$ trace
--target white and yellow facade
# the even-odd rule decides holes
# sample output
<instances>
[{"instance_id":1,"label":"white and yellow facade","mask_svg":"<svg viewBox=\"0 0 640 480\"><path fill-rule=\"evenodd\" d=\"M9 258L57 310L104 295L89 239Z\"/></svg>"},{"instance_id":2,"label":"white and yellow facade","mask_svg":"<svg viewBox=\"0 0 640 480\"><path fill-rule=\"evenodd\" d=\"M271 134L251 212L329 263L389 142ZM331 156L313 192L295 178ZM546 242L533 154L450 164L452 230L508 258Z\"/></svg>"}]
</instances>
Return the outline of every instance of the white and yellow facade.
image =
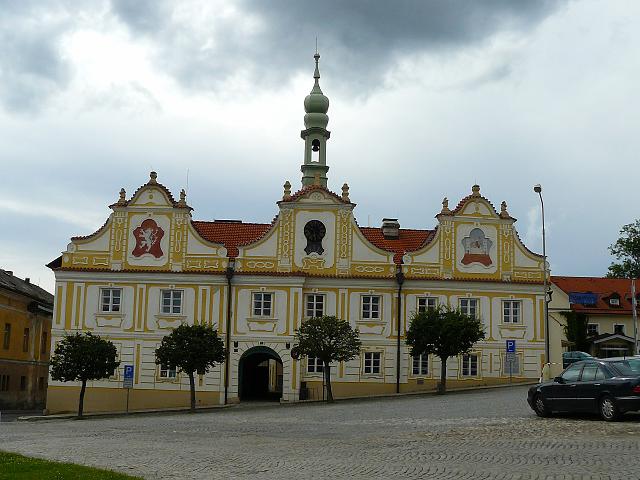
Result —
<instances>
[{"instance_id":1,"label":"white and yellow facade","mask_svg":"<svg viewBox=\"0 0 640 480\"><path fill-rule=\"evenodd\" d=\"M60 258L50 264L56 277L52 340L54 344L66 333L81 330L98 334L117 345L121 367L111 378L90 383L85 400L85 411L121 411L126 405L122 371L124 364L134 365L134 386L129 395L130 410L189 406L188 378L178 372L175 376L155 364L154 351L164 336L181 323L214 325L229 348L229 362L197 378L197 399L199 406L241 401L250 356L255 352L277 361L282 402L321 397L322 375L308 359L294 360L290 356L295 331L310 314L337 315L359 330L363 346L360 358L332 366L333 393L337 398L435 389L440 369L437 358L412 360L403 339L412 315L419 309L441 304L461 307L483 319L487 338L476 345L471 357L449 359L449 386L497 384L510 381L505 368L505 340L516 339L518 371L511 375L513 381L537 380L544 360L543 258L522 245L504 201L499 213L477 187L451 211L445 198L434 230L408 230L388 221L383 229L358 227L346 183L339 196L326 188L327 100L319 89L317 68L315 87L305 101L305 158L302 189L292 194L288 181L272 224L248 224L232 221L194 222L183 191L178 202L154 175L128 199L123 189L105 225L89 237L74 237ZM47 407L51 413L75 410L79 386L49 380ZM166 306L179 297L176 309Z\"/></svg>"}]
</instances>

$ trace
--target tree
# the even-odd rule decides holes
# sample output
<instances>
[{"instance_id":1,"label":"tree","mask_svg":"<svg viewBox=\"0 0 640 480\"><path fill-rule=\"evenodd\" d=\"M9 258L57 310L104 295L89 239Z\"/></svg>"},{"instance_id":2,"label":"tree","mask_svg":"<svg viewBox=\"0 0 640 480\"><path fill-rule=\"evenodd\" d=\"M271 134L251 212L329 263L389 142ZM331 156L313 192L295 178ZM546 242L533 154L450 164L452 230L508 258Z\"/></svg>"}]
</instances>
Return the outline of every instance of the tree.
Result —
<instances>
[{"instance_id":1,"label":"tree","mask_svg":"<svg viewBox=\"0 0 640 480\"><path fill-rule=\"evenodd\" d=\"M569 311L560 313L566 318L567 322L563 329L568 342L572 344L574 349L578 351L583 351L587 352L590 348L591 342L588 336L587 330L588 318L584 313Z\"/></svg>"},{"instance_id":2,"label":"tree","mask_svg":"<svg viewBox=\"0 0 640 480\"><path fill-rule=\"evenodd\" d=\"M618 240L608 248L611 254L616 257L619 263L613 262L609 267L607 276L611 278L640 278L640 219L630 224L624 225L620 231L620 236Z\"/></svg>"},{"instance_id":3,"label":"tree","mask_svg":"<svg viewBox=\"0 0 640 480\"><path fill-rule=\"evenodd\" d=\"M82 381L78 407L78 419L83 418L83 406L87 380L97 380L111 376L120 364L117 360L117 350L114 344L90 332L82 333L78 332L72 335L66 335L56 346L54 353L50 361L52 379L64 382L71 381Z\"/></svg>"},{"instance_id":4,"label":"tree","mask_svg":"<svg viewBox=\"0 0 640 480\"><path fill-rule=\"evenodd\" d=\"M485 337L484 328L480 320L453 309L442 306L436 309L430 309L414 314L411 319L405 342L410 348L410 356L427 355L432 354L440 358L441 364L441 378L438 388L438 393L444 394L446 390L446 364L449 357L465 354L472 348L474 344Z\"/></svg>"},{"instance_id":5,"label":"tree","mask_svg":"<svg viewBox=\"0 0 640 480\"><path fill-rule=\"evenodd\" d=\"M322 361L327 391L327 401L331 403L334 401L332 393L330 363L336 361L348 361L360 355L361 343L358 330L354 330L349 323L334 316L312 317L303 323L295 333L297 343L293 348L291 354L294 359L301 357L316 357Z\"/></svg>"},{"instance_id":6,"label":"tree","mask_svg":"<svg viewBox=\"0 0 640 480\"><path fill-rule=\"evenodd\" d=\"M195 373L204 374L217 363L225 361L225 351L223 342L218 336L217 332L212 326L202 325L193 325L181 324L168 335L163 338L161 344L155 351L156 364L172 367L187 374L190 382L190 410L195 412Z\"/></svg>"}]
</instances>

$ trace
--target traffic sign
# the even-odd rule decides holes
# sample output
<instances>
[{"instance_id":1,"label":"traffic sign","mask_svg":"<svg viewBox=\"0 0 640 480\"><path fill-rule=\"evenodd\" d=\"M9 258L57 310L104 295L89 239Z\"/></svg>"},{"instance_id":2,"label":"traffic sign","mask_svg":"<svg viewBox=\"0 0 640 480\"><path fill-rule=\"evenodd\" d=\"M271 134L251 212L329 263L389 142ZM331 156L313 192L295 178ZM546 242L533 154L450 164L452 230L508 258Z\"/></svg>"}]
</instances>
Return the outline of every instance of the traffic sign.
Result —
<instances>
[{"instance_id":1,"label":"traffic sign","mask_svg":"<svg viewBox=\"0 0 640 480\"><path fill-rule=\"evenodd\" d=\"M134 370L134 366L132 365L125 365L124 368L124 375L123 388L129 388L127 389L133 388Z\"/></svg>"},{"instance_id":2,"label":"traffic sign","mask_svg":"<svg viewBox=\"0 0 640 480\"><path fill-rule=\"evenodd\" d=\"M506 352L509 353L515 353L516 351L516 340L506 340Z\"/></svg>"}]
</instances>

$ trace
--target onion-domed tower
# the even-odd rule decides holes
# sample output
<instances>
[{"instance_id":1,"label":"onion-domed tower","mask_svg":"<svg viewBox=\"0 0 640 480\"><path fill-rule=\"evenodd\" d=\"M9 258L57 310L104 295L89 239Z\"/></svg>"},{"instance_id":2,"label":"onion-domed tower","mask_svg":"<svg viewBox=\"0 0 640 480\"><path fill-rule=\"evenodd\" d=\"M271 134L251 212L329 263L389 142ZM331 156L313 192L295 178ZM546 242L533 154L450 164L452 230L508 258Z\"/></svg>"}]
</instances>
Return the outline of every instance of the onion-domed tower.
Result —
<instances>
[{"instance_id":1,"label":"onion-domed tower","mask_svg":"<svg viewBox=\"0 0 640 480\"><path fill-rule=\"evenodd\" d=\"M329 106L329 100L323 93L319 85L320 76L318 63L320 56L317 52L314 56L316 64L314 75L315 83L310 93L304 100L305 115L304 119L305 129L301 131L301 136L305 141L304 163L301 167L303 187L317 182L316 177L322 186L327 187L327 178L326 174L329 168L326 164L326 142L331 133L326 129L329 118L327 114Z\"/></svg>"}]
</instances>

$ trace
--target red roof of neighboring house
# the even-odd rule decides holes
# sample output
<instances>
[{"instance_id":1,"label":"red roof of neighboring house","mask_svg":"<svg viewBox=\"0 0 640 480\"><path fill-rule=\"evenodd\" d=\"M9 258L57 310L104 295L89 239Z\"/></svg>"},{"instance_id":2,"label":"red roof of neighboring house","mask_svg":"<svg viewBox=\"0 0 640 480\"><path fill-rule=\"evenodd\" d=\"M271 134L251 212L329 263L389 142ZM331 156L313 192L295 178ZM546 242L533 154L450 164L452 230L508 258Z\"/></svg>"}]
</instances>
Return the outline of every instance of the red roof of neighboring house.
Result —
<instances>
[{"instance_id":1,"label":"red roof of neighboring house","mask_svg":"<svg viewBox=\"0 0 640 480\"><path fill-rule=\"evenodd\" d=\"M272 224L244 223L240 221L230 220L216 220L212 222L208 221L192 221L192 225L200 235L206 240L224 245L230 257L238 257L238 246L249 244L254 242L261 238L271 228Z\"/></svg>"},{"instance_id":2,"label":"red roof of neighboring house","mask_svg":"<svg viewBox=\"0 0 640 480\"><path fill-rule=\"evenodd\" d=\"M571 304L572 310L585 313L618 314L624 314L629 315L632 313L631 294L631 280L627 279L620 279L597 277L580 277L552 276L551 281L559 288L568 294L575 293L591 293L596 294L597 300L595 305L584 305L576 303ZM612 298L619 298L619 306L611 305L608 301ZM636 296L640 299L640 281L636 281Z\"/></svg>"},{"instance_id":3,"label":"red roof of neighboring house","mask_svg":"<svg viewBox=\"0 0 640 480\"><path fill-rule=\"evenodd\" d=\"M435 234L436 230L399 229L399 239L385 239L381 228L369 227L359 227L362 233L368 241L377 247L384 250L395 253L393 261L397 264L401 263L402 256L407 252L418 250L429 242Z\"/></svg>"}]
</instances>

